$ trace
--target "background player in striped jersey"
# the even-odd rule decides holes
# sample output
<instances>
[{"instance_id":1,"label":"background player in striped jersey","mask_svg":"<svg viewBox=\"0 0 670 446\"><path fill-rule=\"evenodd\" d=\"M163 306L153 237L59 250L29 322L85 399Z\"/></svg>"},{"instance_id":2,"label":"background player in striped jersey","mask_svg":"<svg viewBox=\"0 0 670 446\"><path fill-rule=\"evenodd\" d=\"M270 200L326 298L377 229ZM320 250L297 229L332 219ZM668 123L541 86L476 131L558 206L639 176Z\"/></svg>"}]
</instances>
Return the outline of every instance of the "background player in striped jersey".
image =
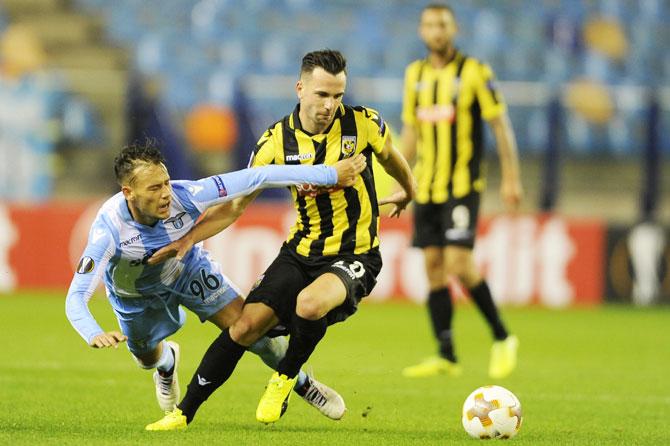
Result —
<instances>
[{"instance_id":1,"label":"background player in striped jersey","mask_svg":"<svg viewBox=\"0 0 670 446\"><path fill-rule=\"evenodd\" d=\"M338 51L322 50L304 55L296 90L299 102L294 111L270 127L259 140L250 164L256 166L275 164L334 164L339 160L363 154L368 160L367 167L352 186L341 188L291 188L297 219L279 253L247 298L241 317L211 345L177 409L146 428L152 430L169 430L185 427L216 387L201 388L195 384L197 375L205 376L217 386L222 385L232 373L246 348L279 323L288 328L291 334L287 353L276 369L257 408L256 419L266 423L277 421L284 412L299 369L309 357L325 334L328 325L342 321L356 312L359 301L371 292L382 265L378 247L379 204L394 203L392 214L398 215L414 197L414 181L408 164L392 144L387 126L377 112L365 107L353 107L341 104L346 87L346 61ZM402 191L377 202L372 164L373 154L382 166L402 187ZM189 248L192 240L202 240L219 232L215 216L207 221L203 220L185 240L169 246L158 256L178 250L180 256ZM245 207L255 197L251 194L240 206Z\"/></svg>"},{"instance_id":2,"label":"background player in striped jersey","mask_svg":"<svg viewBox=\"0 0 670 446\"><path fill-rule=\"evenodd\" d=\"M483 119L488 122L495 136L502 169L501 195L509 210L516 210L522 195L516 143L503 100L494 82L494 76L490 67L460 52L453 44L458 28L452 8L442 4L432 4L423 9L418 31L429 52L427 58L411 63L406 69L404 90L402 144L406 157L411 160L417 154L415 170L418 186L414 215L414 245L422 249L430 288L428 305L435 336L439 343L439 355L403 370L404 376L417 377L446 373L456 376L461 373L453 347L451 324L453 310L448 281L449 276L456 276L465 287L491 327L495 341L492 347L489 374L493 378L501 378L510 374L516 364L517 338L509 334L501 320L487 284L478 271L473 260L473 249L481 192L485 186L481 166L483 154Z\"/></svg>"},{"instance_id":3,"label":"background player in striped jersey","mask_svg":"<svg viewBox=\"0 0 670 446\"><path fill-rule=\"evenodd\" d=\"M143 146L126 147L115 160L115 173L122 190L102 205L90 230L88 242L73 278L66 300L66 314L72 325L90 346L96 348L115 347L126 340L133 356L143 369L158 369L154 374L157 399L162 410L171 411L179 398L177 371L179 359L179 345L164 341L185 323L185 313L181 305L196 313L201 321L209 320L223 330L230 326L240 315L243 303L241 294L199 244L181 259L171 259L159 265L149 265L146 260L159 248L187 233L207 208L244 196L260 189L307 183L323 186L346 186L353 183L365 165L364 157L342 161L335 166L275 166L237 171L193 181L171 181L159 150L149 142ZM107 296L117 317L121 331L105 331L97 323L88 308L88 303L100 280L104 280ZM248 347L273 368L286 353L286 341L282 338L263 338ZM318 396L322 390L338 395L332 390L301 373L302 389ZM323 412L323 401L317 405L307 397L308 402ZM227 226L234 221L235 216L227 219Z\"/></svg>"}]
</instances>

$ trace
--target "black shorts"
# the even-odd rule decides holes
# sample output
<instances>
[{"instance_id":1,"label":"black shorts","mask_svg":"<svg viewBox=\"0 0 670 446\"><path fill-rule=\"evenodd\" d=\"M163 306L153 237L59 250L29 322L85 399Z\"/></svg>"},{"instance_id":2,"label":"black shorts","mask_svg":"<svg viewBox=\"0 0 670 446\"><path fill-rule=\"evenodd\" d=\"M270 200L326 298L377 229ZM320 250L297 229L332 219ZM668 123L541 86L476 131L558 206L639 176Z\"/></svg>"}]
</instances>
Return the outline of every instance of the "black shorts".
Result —
<instances>
[{"instance_id":1,"label":"black shorts","mask_svg":"<svg viewBox=\"0 0 670 446\"><path fill-rule=\"evenodd\" d=\"M480 199L480 193L473 193L461 198L452 198L443 203L414 204L414 229L413 246L423 248L430 246L436 246L441 247L451 245L473 248L475 239Z\"/></svg>"},{"instance_id":2,"label":"black shorts","mask_svg":"<svg viewBox=\"0 0 670 446\"><path fill-rule=\"evenodd\" d=\"M295 312L297 298L298 294L318 277L327 272L337 275L345 285L347 292L345 301L326 315L329 325L343 321L357 311L357 306L361 299L369 294L376 284L376 278L382 268L382 261L379 250L375 248L363 254L347 254L332 256L323 256L315 258L303 257L284 245L275 259L257 281L246 299L244 304L261 302L273 309L283 326L288 326Z\"/></svg>"}]
</instances>

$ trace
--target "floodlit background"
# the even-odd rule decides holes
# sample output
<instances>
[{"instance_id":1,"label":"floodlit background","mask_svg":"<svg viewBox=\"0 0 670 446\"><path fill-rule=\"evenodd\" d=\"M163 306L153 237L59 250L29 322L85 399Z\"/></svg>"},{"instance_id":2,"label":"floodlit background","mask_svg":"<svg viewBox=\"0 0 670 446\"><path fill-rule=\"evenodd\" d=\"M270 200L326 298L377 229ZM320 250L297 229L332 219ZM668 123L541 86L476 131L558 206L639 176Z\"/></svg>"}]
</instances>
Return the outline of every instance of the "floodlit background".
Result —
<instances>
[{"instance_id":1,"label":"floodlit background","mask_svg":"<svg viewBox=\"0 0 670 446\"><path fill-rule=\"evenodd\" d=\"M1 117L3 171L0 196L10 201L95 196L115 191L108 161L120 146L144 134L161 136L177 169L174 176L196 176L211 173L211 157L224 166L243 166L251 145L264 128L290 111L295 101L293 87L302 54L323 47L340 49L349 60L350 86L346 101L374 106L398 129L404 66L425 53L415 31L422 2L398 1L234 0L118 0L4 0L0 4L3 73ZM544 162L551 147L558 151L557 200L558 209L571 215L601 216L627 222L636 220L645 176L642 165L652 139L666 158L670 147L670 132L661 130L670 115L670 58L668 53L670 6L663 0L613 1L475 1L453 3L461 28L458 48L491 64L505 93L524 162L529 211L538 209L546 181ZM663 194L658 190L658 208L666 221L670 216L667 182ZM556 98L561 106L552 113L551 102ZM493 199L485 204L489 210L497 209Z\"/></svg>"},{"instance_id":2,"label":"floodlit background","mask_svg":"<svg viewBox=\"0 0 670 446\"><path fill-rule=\"evenodd\" d=\"M111 162L123 145L152 136L161 142L173 178L196 178L246 166L250 151L263 130L292 110L296 102L294 87L303 53L327 47L341 50L348 59L349 80L345 103L375 107L399 134L404 66L426 53L415 31L424 2L387 0L0 0L0 331L20 340L0 367L0 441L19 438L30 444L42 442L55 425L69 425L72 416L44 418L42 407L52 407L51 387L61 388L65 399L75 392L116 398L124 380L136 384L133 418L123 421L136 430L156 416L148 375L136 369L126 352L89 352L66 321L61 303L101 200L117 192ZM488 186L483 198L476 257L522 346L519 373L506 382L530 408L528 428L516 440L536 445L573 437L576 443L613 444L635 424L630 444L662 444L644 413L670 417L669 389L656 387L668 365L666 353L670 279L670 2L663 0L473 0L451 2L461 28L457 47L491 65L506 100L519 147L526 195L520 215L506 215L498 194L499 168L490 133L486 157ZM368 444L436 443L459 437L458 404L472 389L484 383L489 336L465 298L459 301L466 322L458 327L468 379L454 385L440 381L409 385L399 378L399 368L433 352L426 318L417 302L425 300L426 285L420 252L410 248L410 218L382 222L381 247L385 265L371 301L391 301L382 306L365 305L348 333L341 326L316 359L350 400L355 425L342 428L340 443L369 428ZM284 190L264 194L233 227L205 244L230 276L246 291L274 257L294 216ZM131 443L147 441L116 426L97 431L97 420L82 417L85 432L65 429L60 440L91 436L98 442L113 442L117 434ZM181 341L189 346L182 387L214 333L205 335L192 317ZM405 388L407 401L422 401L437 388L448 389L444 400L404 406L388 389ZM328 445L334 424L317 433L299 424L293 426L295 441L307 436ZM352 357L347 344L371 336L387 341ZM381 401L374 404L352 390L360 387L358 366L370 377L369 393ZM253 404L266 372L253 365L262 378L239 399ZM96 297L92 305L112 327L109 306ZM574 426L543 419L548 407ZM81 399L87 414L101 409L97 400ZM19 401L23 411L5 419L10 401ZM379 195L391 190L390 180L378 174ZM242 431L258 429L249 417L239 416ZM40 387L44 374L55 370L57 376ZM211 423L200 429L219 429L213 408ZM40 388L45 399L26 402ZM45 330L52 337L43 343L35 338ZM281 444L279 430L265 440ZM376 437L375 429L391 433L389 437ZM445 414L455 407L456 423ZM240 441L257 442L259 438L242 436ZM389 425L364 424L384 419Z\"/></svg>"},{"instance_id":3,"label":"floodlit background","mask_svg":"<svg viewBox=\"0 0 670 446\"><path fill-rule=\"evenodd\" d=\"M78 204L94 202L119 190L112 177L111 161L122 145L150 136L161 141L173 178L195 178L245 166L252 146L265 128L292 110L296 101L293 88L302 54L326 47L340 49L349 60L349 88L344 101L376 107L398 133L404 66L426 54L415 30L423 3L402 1L232 0L118 0L3 0L0 4L1 58L0 99L0 199L2 203L5 253L16 250L23 231L12 214L16 206L56 206L54 212L81 214ZM554 300L559 306L584 297L577 294L587 286L588 302L608 297L629 301L637 285L644 303L669 298L667 227L670 216L670 156L670 26L670 3L661 0L507 1L479 0L452 3L461 27L458 48L491 64L507 100L520 151L526 197L521 218L493 220L490 232L484 218L477 257L505 302L539 301L554 289L568 290ZM505 217L497 191L499 171L490 133L487 156L489 186L482 203L484 217ZM398 268L425 287L422 269L413 267L417 254L406 250L408 226L395 232L385 245L413 260ZM22 281L16 266L0 277L0 287L67 285L69 272L50 282ZM75 264L90 214L73 236L67 233L70 264ZM231 275L245 285L251 283L263 264ZM389 180L379 175L380 196L390 190ZM277 227L272 240L280 243L287 223ZM405 295L407 288L397 284L384 292ZM264 195L286 203L283 190ZM521 286L504 285L504 278L516 275L514 283L528 282ZM629 231L638 222L647 222L633 236ZM521 261L514 272L504 266ZM633 250L644 256L633 261ZM533 237L510 237L514 232Z\"/></svg>"}]
</instances>

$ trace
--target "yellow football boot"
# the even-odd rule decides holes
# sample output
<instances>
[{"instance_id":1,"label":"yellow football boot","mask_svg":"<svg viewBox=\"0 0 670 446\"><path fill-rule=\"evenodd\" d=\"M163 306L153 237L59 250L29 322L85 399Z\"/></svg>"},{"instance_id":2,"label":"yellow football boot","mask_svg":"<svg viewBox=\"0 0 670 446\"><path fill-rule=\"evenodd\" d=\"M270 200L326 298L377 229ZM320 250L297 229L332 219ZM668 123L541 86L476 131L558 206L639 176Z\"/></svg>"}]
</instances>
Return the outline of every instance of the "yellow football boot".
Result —
<instances>
[{"instance_id":1,"label":"yellow football boot","mask_svg":"<svg viewBox=\"0 0 670 446\"><path fill-rule=\"evenodd\" d=\"M283 415L287 408L291 392L296 383L297 377L291 379L284 375L279 375L276 371L272 376L268 384L264 393L259 402L256 413L257 420L264 423L272 423L277 421Z\"/></svg>"},{"instance_id":2,"label":"yellow football boot","mask_svg":"<svg viewBox=\"0 0 670 446\"><path fill-rule=\"evenodd\" d=\"M438 356L432 356L415 365L407 367L402 370L402 375L406 377L415 378L429 377L444 374L454 377L459 377L462 373L462 369L458 364Z\"/></svg>"},{"instance_id":3,"label":"yellow football boot","mask_svg":"<svg viewBox=\"0 0 670 446\"><path fill-rule=\"evenodd\" d=\"M187 427L187 423L186 416L183 415L181 409L176 408L170 412L166 412L166 415L161 419L156 422L149 424L144 428L148 431L165 431L185 429Z\"/></svg>"},{"instance_id":4,"label":"yellow football boot","mask_svg":"<svg viewBox=\"0 0 670 446\"><path fill-rule=\"evenodd\" d=\"M507 377L515 368L517 363L518 338L513 335L509 335L505 340L494 342L491 349L491 354L489 368L489 376L494 379L499 379Z\"/></svg>"}]
</instances>

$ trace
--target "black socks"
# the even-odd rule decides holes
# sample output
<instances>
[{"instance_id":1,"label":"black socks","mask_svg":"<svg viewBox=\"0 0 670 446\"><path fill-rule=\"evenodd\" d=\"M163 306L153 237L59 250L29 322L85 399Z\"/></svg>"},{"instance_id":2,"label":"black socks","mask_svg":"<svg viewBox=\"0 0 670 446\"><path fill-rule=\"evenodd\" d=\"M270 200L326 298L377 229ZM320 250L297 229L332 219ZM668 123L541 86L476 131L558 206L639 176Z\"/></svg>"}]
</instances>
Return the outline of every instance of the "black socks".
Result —
<instances>
[{"instance_id":1,"label":"black socks","mask_svg":"<svg viewBox=\"0 0 670 446\"><path fill-rule=\"evenodd\" d=\"M500 318L489 288L486 282L482 281L481 283L469 290L472 298L487 321L491 328L495 339L500 341L507 338L508 334Z\"/></svg>"},{"instance_id":2,"label":"black socks","mask_svg":"<svg viewBox=\"0 0 670 446\"><path fill-rule=\"evenodd\" d=\"M456 358L453 347L451 326L453 313L453 307L450 292L448 288L441 288L443 289L434 290L429 293L428 302L428 307L435 337L437 338L440 345L440 354L449 361L456 362Z\"/></svg>"},{"instance_id":3,"label":"black socks","mask_svg":"<svg viewBox=\"0 0 670 446\"><path fill-rule=\"evenodd\" d=\"M186 395L177 406L187 418L187 422L191 421L201 404L219 387L230 377L246 348L232 340L227 328L214 340L204 355L196 372L188 386Z\"/></svg>"},{"instance_id":4,"label":"black socks","mask_svg":"<svg viewBox=\"0 0 670 446\"><path fill-rule=\"evenodd\" d=\"M300 369L310 356L318 343L325 335L327 328L327 321L325 317L317 320L307 320L294 313L292 324L289 345L285 356L278 365L277 370L278 374L283 374L291 378L295 377L298 373Z\"/></svg>"}]
</instances>

